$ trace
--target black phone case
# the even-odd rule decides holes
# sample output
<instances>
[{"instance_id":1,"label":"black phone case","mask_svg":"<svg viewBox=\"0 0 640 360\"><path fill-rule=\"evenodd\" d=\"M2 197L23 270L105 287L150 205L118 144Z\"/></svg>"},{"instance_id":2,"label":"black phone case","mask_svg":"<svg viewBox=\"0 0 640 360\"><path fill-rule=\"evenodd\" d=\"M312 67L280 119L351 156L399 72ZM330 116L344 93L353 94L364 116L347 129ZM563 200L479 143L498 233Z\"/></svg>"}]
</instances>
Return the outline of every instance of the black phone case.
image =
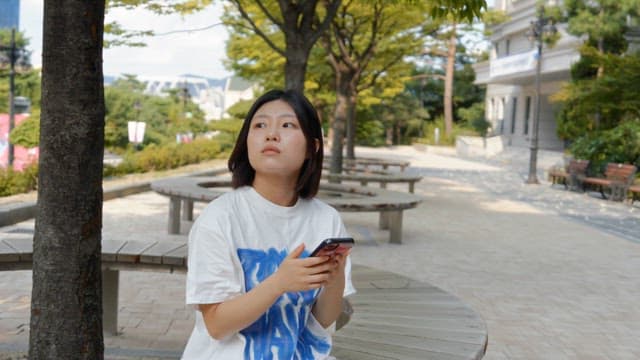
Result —
<instances>
[{"instance_id":1,"label":"black phone case","mask_svg":"<svg viewBox=\"0 0 640 360\"><path fill-rule=\"evenodd\" d=\"M330 238L322 241L313 251L310 256L312 257L317 255L319 253L324 249L333 247L333 249L337 249L340 245L351 247L354 245L354 238Z\"/></svg>"}]
</instances>

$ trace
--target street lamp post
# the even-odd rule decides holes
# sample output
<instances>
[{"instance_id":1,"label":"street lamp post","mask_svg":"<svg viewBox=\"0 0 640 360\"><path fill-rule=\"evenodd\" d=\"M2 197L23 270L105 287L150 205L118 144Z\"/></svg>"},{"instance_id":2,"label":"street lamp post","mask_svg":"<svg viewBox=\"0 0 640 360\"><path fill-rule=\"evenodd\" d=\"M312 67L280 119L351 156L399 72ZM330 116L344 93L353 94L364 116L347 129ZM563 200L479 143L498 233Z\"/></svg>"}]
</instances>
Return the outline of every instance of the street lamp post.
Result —
<instances>
[{"instance_id":1,"label":"street lamp post","mask_svg":"<svg viewBox=\"0 0 640 360\"><path fill-rule=\"evenodd\" d=\"M8 98L9 102L9 119L8 134L10 134L14 127L15 121L15 106L14 102L15 88L15 67L17 59L17 50L15 36L15 28L12 27L10 47L2 47L2 50L8 50L9 54L9 62L10 66L9 79L9 94ZM14 148L9 139L8 139L8 167L12 167L14 160Z\"/></svg>"},{"instance_id":2,"label":"street lamp post","mask_svg":"<svg viewBox=\"0 0 640 360\"><path fill-rule=\"evenodd\" d=\"M540 83L542 57L543 37L546 33L554 33L557 31L553 22L550 18L545 16L545 11L544 6L540 6L537 11L537 15L536 20L531 22L529 36L536 42L537 50L537 55L535 79L535 97L536 101L535 110L535 115L533 119L532 130L532 135L530 143L530 156L528 177L526 183L529 184L540 184L537 175L537 165L538 137L539 129L541 96Z\"/></svg>"}]
</instances>

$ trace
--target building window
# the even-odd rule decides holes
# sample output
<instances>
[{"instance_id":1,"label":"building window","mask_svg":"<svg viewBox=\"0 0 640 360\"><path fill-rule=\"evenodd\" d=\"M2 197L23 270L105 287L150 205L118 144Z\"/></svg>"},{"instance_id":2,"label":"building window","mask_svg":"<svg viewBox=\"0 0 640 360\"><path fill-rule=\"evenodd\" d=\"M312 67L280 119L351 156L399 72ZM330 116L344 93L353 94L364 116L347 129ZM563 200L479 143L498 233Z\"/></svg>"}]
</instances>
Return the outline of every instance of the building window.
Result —
<instances>
[{"instance_id":1,"label":"building window","mask_svg":"<svg viewBox=\"0 0 640 360\"><path fill-rule=\"evenodd\" d=\"M525 117L523 133L524 135L528 135L531 106L531 97L527 95L526 99L525 110Z\"/></svg>"},{"instance_id":2,"label":"building window","mask_svg":"<svg viewBox=\"0 0 640 360\"><path fill-rule=\"evenodd\" d=\"M516 121L517 111L517 102L518 98L517 97L513 97L512 107L511 122L511 134L514 134L515 132Z\"/></svg>"},{"instance_id":3,"label":"building window","mask_svg":"<svg viewBox=\"0 0 640 360\"><path fill-rule=\"evenodd\" d=\"M505 50L505 54L507 57L510 53L510 39L507 39L506 42Z\"/></svg>"}]
</instances>

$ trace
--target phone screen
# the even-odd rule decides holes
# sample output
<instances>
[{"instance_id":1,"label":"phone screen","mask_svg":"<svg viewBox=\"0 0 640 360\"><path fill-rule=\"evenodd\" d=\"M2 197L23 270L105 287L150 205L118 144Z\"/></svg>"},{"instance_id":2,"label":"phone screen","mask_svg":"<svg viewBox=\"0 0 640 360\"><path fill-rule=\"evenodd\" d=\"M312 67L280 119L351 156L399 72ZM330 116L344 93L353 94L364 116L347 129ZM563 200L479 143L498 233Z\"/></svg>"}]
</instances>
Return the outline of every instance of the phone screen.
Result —
<instances>
[{"instance_id":1,"label":"phone screen","mask_svg":"<svg viewBox=\"0 0 640 360\"><path fill-rule=\"evenodd\" d=\"M330 238L322 241L311 254L310 256L331 256L338 253L344 253L354 245L354 238Z\"/></svg>"}]
</instances>

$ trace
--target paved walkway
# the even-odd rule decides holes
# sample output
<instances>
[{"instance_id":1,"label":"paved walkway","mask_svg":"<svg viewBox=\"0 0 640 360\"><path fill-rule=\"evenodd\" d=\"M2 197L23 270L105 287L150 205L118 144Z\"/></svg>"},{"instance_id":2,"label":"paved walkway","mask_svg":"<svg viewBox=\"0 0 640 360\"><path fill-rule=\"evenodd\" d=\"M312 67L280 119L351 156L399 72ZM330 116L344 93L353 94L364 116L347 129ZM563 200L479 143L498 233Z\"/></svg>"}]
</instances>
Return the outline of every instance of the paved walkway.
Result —
<instances>
[{"instance_id":1,"label":"paved walkway","mask_svg":"<svg viewBox=\"0 0 640 360\"><path fill-rule=\"evenodd\" d=\"M376 214L342 213L348 229L358 241L352 257L355 263L394 272L441 287L463 299L484 317L489 329L489 345L486 359L640 359L640 203L633 206L601 200L594 194L581 194L550 187L540 171L541 185L525 185L528 156L526 151L511 151L490 160L457 158L449 151L430 148L425 152L409 147L398 147L393 149L357 149L357 155L407 159L412 163L411 171L426 176L416 187L416 193L425 197L425 202L415 210L405 211L403 245L390 245L386 232L378 230ZM114 359L135 356L149 358L172 358L181 351L192 327L192 312L183 305L184 275L129 272L121 277L120 321L124 332L116 337L106 337L107 358ZM104 208L104 238L125 238L146 237L183 239L185 234L166 235L167 199L150 192L105 202ZM31 272L0 272L0 356L25 349L27 340ZM560 154L540 152L539 166L543 169L560 160ZM28 232L32 227L31 221L4 228L0 232Z\"/></svg>"}]
</instances>

